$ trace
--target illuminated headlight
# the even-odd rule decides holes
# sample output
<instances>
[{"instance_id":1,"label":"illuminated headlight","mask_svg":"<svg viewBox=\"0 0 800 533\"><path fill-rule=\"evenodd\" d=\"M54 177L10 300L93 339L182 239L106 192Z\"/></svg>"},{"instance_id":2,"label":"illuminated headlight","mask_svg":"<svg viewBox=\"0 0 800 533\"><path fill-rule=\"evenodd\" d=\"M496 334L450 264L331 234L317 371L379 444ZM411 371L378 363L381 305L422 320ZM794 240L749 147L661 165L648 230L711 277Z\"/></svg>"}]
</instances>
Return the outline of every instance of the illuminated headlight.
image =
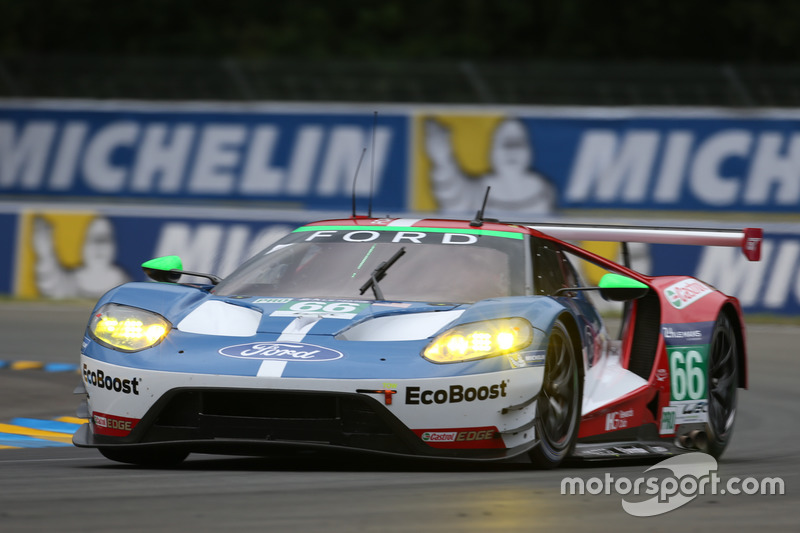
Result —
<instances>
[{"instance_id":1,"label":"illuminated headlight","mask_svg":"<svg viewBox=\"0 0 800 533\"><path fill-rule=\"evenodd\" d=\"M134 352L149 348L159 343L167 334L171 327L170 323L158 314L138 308L115 304L105 304L92 317L89 324L89 331L92 337L100 343L112 349L128 352Z\"/></svg>"},{"instance_id":2,"label":"illuminated headlight","mask_svg":"<svg viewBox=\"0 0 800 533\"><path fill-rule=\"evenodd\" d=\"M429 344L423 352L423 357L435 363L446 363L461 362L497 356L520 351L532 343L534 336L534 329L528 321L522 318L505 318L464 324L454 327L439 335Z\"/></svg>"}]
</instances>

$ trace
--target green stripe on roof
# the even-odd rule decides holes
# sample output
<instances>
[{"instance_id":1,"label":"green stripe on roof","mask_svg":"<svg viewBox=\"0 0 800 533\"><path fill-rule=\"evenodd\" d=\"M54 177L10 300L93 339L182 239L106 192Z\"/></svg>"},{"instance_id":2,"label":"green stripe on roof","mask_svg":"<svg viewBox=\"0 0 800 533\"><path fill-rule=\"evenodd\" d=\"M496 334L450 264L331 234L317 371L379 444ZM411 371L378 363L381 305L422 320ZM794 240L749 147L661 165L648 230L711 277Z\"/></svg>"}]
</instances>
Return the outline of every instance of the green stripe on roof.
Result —
<instances>
[{"instance_id":1,"label":"green stripe on roof","mask_svg":"<svg viewBox=\"0 0 800 533\"><path fill-rule=\"evenodd\" d=\"M463 234L500 237L514 239L523 239L523 233L492 230L472 229L439 228L421 227L383 226L366 227L354 226L303 226L294 230L294 232L323 231L391 231L395 232L404 231L412 231L426 233L442 233Z\"/></svg>"}]
</instances>

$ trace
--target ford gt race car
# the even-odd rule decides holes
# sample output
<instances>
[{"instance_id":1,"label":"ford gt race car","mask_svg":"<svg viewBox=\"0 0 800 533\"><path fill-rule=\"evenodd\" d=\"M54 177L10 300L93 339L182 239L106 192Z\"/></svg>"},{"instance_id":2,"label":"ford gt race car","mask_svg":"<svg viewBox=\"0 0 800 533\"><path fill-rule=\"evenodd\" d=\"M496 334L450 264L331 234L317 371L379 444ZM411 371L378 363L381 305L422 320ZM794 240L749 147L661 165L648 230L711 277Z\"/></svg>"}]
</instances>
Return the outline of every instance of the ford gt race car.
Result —
<instances>
[{"instance_id":1,"label":"ford gt race car","mask_svg":"<svg viewBox=\"0 0 800 533\"><path fill-rule=\"evenodd\" d=\"M405 456L470 460L502 460L527 454L538 467L553 468L569 457L588 459L664 455L700 450L719 457L732 437L738 388L747 386L744 324L738 300L688 276L649 277L570 243L576 240L739 246L752 261L760 254L761 230L704 230L643 227L502 223L480 219L465 221L355 217L306 224L250 259L225 279L184 270L179 257L161 257L142 264L154 282L129 282L104 294L91 314L81 351L83 403L78 413L90 420L74 434L74 445L95 448L111 460L142 465L175 465L192 452L261 455L289 448L346 450ZM625 303L619 334L610 334L596 305L601 299ZM587 286L581 279L587 267L600 271L599 283ZM183 275L201 282L179 283Z\"/></svg>"}]
</instances>

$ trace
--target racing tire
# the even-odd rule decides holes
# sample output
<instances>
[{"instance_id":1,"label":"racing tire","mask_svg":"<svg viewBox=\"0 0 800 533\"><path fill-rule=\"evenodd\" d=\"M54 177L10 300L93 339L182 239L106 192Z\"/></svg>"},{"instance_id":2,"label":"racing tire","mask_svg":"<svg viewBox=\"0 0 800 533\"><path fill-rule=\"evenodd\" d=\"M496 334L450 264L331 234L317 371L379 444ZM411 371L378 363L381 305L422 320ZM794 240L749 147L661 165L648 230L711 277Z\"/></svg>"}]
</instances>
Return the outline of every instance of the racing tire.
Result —
<instances>
[{"instance_id":1,"label":"racing tire","mask_svg":"<svg viewBox=\"0 0 800 533\"><path fill-rule=\"evenodd\" d=\"M556 467L572 453L577 439L581 409L582 387L575 348L567 330L561 321L557 321L552 328L545 363L544 378L541 391L538 396L535 426L539 442L529 453L530 461L539 468L551 469Z\"/></svg>"},{"instance_id":2,"label":"racing tire","mask_svg":"<svg viewBox=\"0 0 800 533\"><path fill-rule=\"evenodd\" d=\"M190 453L180 448L131 448L109 447L100 447L98 449L103 456L113 461L147 467L169 467L179 465Z\"/></svg>"},{"instance_id":3,"label":"racing tire","mask_svg":"<svg viewBox=\"0 0 800 533\"><path fill-rule=\"evenodd\" d=\"M708 434L706 452L717 459L721 456L731 439L735 420L737 400L739 351L740 347L730 318L723 312L718 317L713 330L709 349L707 382L708 392Z\"/></svg>"}]
</instances>

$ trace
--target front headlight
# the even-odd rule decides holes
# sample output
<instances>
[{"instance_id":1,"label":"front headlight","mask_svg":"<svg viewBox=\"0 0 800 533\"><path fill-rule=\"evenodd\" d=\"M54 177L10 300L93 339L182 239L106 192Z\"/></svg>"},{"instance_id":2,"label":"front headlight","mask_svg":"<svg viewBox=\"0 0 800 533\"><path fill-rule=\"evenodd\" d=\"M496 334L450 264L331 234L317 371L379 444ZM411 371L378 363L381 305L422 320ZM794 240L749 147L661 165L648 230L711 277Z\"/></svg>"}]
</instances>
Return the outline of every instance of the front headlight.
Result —
<instances>
[{"instance_id":1,"label":"front headlight","mask_svg":"<svg viewBox=\"0 0 800 533\"><path fill-rule=\"evenodd\" d=\"M93 314L89 324L89 333L98 342L112 349L127 352L134 352L149 348L159 343L167 334L171 327L170 323L158 314L139 308L115 304L106 304Z\"/></svg>"},{"instance_id":2,"label":"front headlight","mask_svg":"<svg viewBox=\"0 0 800 533\"><path fill-rule=\"evenodd\" d=\"M461 362L497 356L517 352L530 345L533 340L534 332L533 328L527 320L516 317L483 321L464 324L454 327L439 335L429 344L423 352L423 357L435 363L446 363Z\"/></svg>"}]
</instances>

